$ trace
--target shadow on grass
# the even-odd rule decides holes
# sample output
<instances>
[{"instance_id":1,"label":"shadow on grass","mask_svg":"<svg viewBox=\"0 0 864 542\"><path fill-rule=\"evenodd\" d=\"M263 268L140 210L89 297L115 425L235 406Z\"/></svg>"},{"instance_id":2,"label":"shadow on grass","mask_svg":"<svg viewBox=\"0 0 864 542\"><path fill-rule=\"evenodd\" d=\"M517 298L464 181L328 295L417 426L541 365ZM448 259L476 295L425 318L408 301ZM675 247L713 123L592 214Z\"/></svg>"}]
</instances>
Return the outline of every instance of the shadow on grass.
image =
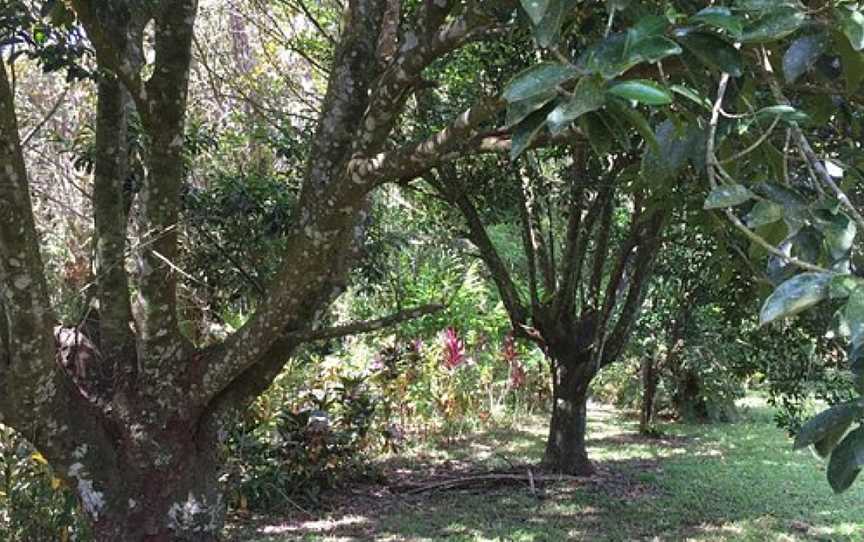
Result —
<instances>
[{"instance_id":1,"label":"shadow on grass","mask_svg":"<svg viewBox=\"0 0 864 542\"><path fill-rule=\"evenodd\" d=\"M382 463L388 485L355 486L333 494L328 508L313 515L293 514L280 521L270 518L234 532L230 539L247 542L272 542L292 540L645 540L750 540L755 541L864 540L860 503L864 500L864 489L856 489L842 497L831 496L819 463L806 454L791 452L784 434L766 422L763 414L740 424L716 426L663 426L664 438L643 437L632 431L635 426L606 409L591 414L589 449L597 471L595 475L573 481L537 484L534 494L524 482L402 495L393 491L407 482L420 483L508 466L499 456L505 454L529 464L539 460L543 445L543 431L530 428L500 429L468 439L447 450L421 450L408 457L390 458Z\"/></svg>"}]
</instances>

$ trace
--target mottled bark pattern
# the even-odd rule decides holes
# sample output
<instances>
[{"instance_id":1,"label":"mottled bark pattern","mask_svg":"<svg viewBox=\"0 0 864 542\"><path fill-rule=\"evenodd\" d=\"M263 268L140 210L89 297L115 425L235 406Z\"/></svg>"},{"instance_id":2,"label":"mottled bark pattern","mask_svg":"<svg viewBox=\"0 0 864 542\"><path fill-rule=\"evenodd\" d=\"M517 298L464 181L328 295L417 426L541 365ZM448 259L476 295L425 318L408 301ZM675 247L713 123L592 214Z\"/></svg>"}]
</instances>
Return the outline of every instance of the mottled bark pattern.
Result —
<instances>
[{"instance_id":1,"label":"mottled bark pattern","mask_svg":"<svg viewBox=\"0 0 864 542\"><path fill-rule=\"evenodd\" d=\"M225 506L219 480L218 439L228 414L244 407L272 381L302 342L385 326L394 318L329 330L312 329L342 288L367 217L367 194L379 184L422 175L438 162L484 148L474 140L503 105L499 98L486 98L430 139L393 146L393 132L406 98L420 82L423 69L470 40L482 39L516 7L516 1L497 2L491 15L486 2L427 1L419 9L417 20L396 29L393 0L347 0L344 25L335 48L329 82L301 192L296 226L290 234L281 268L249 323L222 344L198 350L180 333L177 321L177 218L185 170L183 160L185 119L196 0L69 0L95 50L99 69L94 208L98 326L59 328L49 306L12 96L5 66L0 62L0 371L0 421L28 435L77 494L99 541L208 542L220 537ZM141 238L133 262L126 261L130 192L124 189L131 168L127 146L128 115L133 106L142 119L146 148L146 175L139 196ZM154 24L155 64L143 69L142 31L151 20ZM393 318L425 313L438 307L422 307Z\"/></svg>"}]
</instances>

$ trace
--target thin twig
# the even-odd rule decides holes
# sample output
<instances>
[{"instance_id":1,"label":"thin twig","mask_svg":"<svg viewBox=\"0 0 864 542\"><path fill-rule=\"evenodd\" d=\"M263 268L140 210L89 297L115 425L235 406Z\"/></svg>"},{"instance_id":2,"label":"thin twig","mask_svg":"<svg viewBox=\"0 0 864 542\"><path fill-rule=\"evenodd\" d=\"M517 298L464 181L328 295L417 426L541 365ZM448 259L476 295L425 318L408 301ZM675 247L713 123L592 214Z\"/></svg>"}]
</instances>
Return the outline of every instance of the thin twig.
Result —
<instances>
[{"instance_id":1,"label":"thin twig","mask_svg":"<svg viewBox=\"0 0 864 542\"><path fill-rule=\"evenodd\" d=\"M706 144L706 167L710 186L713 191L719 186L716 177L717 169L722 169L716 157L715 150L715 139L723 102L730 77L728 73L723 72L719 83L717 97L712 109L712 115L709 127L709 132ZM785 254L745 225L732 210L727 208L723 210L727 217L734 226L752 241L770 253L784 260L793 265L811 272L828 273L833 273L824 268Z\"/></svg>"}]
</instances>

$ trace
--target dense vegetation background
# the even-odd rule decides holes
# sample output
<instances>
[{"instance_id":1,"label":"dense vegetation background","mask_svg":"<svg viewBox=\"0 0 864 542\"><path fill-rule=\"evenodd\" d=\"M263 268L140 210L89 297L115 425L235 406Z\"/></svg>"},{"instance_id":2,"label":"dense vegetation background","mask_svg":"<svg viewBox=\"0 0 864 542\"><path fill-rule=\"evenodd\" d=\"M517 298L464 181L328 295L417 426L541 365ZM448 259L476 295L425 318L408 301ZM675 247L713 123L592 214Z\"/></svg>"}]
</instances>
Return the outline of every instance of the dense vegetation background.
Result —
<instances>
[{"instance_id":1,"label":"dense vegetation background","mask_svg":"<svg viewBox=\"0 0 864 542\"><path fill-rule=\"evenodd\" d=\"M0 0L0 51L3 61L0 155L0 314L0 502L0 540L109 540L137 525L127 540L210 540L221 536L226 508L234 519L230 536L257 536L235 528L251 515L317 517L358 484L400 488L409 494L456 489L480 475L479 515L492 521L503 513L507 528L449 530L447 521L472 523L432 497L439 515L382 520L383 531L346 531L346 536L560 539L567 536L611 537L616 518L627 518L627 538L763 539L764 529L742 521L742 510L782 519L764 528L793 537L864 537L855 478L864 464L864 282L858 233L864 224L861 86L864 81L864 12L855 1L744 0L708 6L697 2L530 0L511 2L229 0L118 2ZM577 523L588 505L609 508L594 525L575 534L562 522L543 521L523 532L520 524L551 513L550 506ZM806 510L813 492L849 490L837 502L828 520ZM165 477L166 496L150 496L147 473L184 472L189 464L203 466L188 481ZM827 484L810 476L823 464L790 452L777 428L827 461ZM126 471L139 475L116 504L108 479ZM599 495L565 484L573 475L607 488ZM729 497L715 514L690 514L718 504L704 495L714 489ZM707 461L687 461L688 455L730 458L720 476ZM770 506L748 498L756 485L765 489ZM637 493L656 491L659 504L646 506ZM439 525L426 533L402 522ZM755 466L775 462L782 477ZM428 478L398 479L411 468ZM735 475L752 485L721 485ZM729 521L732 532L703 529ZM483 508L489 494L503 505ZM285 539L315 534L288 530Z\"/></svg>"}]
</instances>

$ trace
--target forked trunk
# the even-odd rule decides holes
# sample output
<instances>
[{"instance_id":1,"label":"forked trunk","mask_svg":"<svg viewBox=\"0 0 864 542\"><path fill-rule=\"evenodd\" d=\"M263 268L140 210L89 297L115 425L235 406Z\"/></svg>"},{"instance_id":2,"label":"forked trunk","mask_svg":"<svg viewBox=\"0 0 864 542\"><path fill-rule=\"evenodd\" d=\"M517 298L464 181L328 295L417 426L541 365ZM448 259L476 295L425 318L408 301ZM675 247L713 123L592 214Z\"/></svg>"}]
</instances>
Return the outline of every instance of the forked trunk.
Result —
<instances>
[{"instance_id":1,"label":"forked trunk","mask_svg":"<svg viewBox=\"0 0 864 542\"><path fill-rule=\"evenodd\" d=\"M588 475L594 472L588 457L585 440L587 425L587 396L591 378L591 374L586 360L569 360L554 363L553 402L549 433L543 462L545 467L555 472L573 475Z\"/></svg>"}]
</instances>

